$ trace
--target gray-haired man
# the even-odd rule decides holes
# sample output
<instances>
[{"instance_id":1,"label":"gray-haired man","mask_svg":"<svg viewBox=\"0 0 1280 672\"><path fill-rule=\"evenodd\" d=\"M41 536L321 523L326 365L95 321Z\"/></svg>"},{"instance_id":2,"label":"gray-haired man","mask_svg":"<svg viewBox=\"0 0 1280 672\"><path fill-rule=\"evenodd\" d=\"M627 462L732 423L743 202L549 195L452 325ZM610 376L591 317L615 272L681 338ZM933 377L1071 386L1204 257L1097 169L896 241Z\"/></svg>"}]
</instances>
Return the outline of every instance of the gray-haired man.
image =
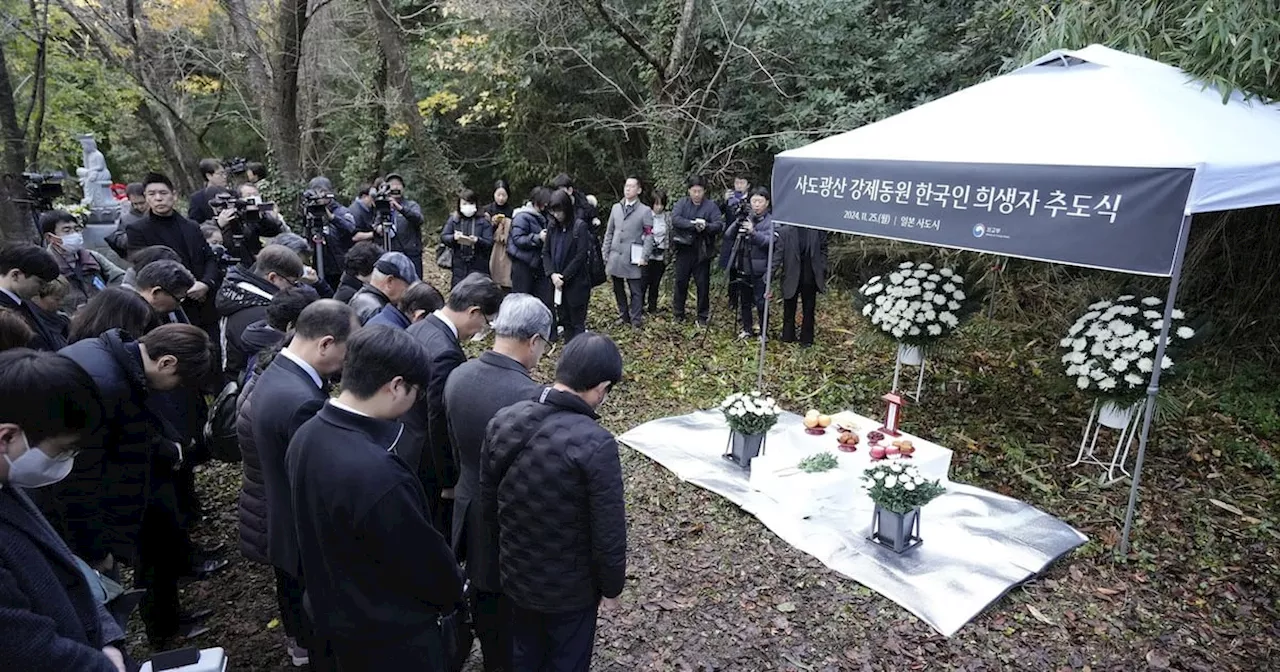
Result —
<instances>
[{"instance_id":1,"label":"gray-haired man","mask_svg":"<svg viewBox=\"0 0 1280 672\"><path fill-rule=\"evenodd\" d=\"M467 575L475 589L472 606L477 635L481 642L485 671L510 670L509 611L501 595L497 559L497 529L485 529L479 500L479 462L486 426L498 411L517 402L534 399L543 387L532 380L529 373L545 353L552 325L552 313L539 298L517 293L505 297L492 327L496 336L493 349L461 365L450 375L444 391L451 444L461 463L453 518L452 544L457 558L466 562Z\"/></svg>"}]
</instances>

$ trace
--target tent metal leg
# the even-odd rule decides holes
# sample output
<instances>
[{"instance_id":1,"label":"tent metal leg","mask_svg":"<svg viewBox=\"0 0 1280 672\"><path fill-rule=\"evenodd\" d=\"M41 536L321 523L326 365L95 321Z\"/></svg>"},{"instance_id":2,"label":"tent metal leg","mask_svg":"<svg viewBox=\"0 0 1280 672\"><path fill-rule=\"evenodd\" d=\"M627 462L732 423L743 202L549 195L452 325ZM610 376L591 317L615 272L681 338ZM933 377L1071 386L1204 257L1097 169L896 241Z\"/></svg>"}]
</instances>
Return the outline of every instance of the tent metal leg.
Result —
<instances>
[{"instance_id":1,"label":"tent metal leg","mask_svg":"<svg viewBox=\"0 0 1280 672\"><path fill-rule=\"evenodd\" d=\"M1155 360L1148 389L1147 401L1143 409L1142 425L1139 443L1119 550L1121 557L1128 554L1134 516L1137 504L1143 466L1151 428L1154 418L1162 368L1165 356L1175 302L1177 297L1191 222L1191 215L1188 211L1184 216L1176 248L1160 336L1157 345Z\"/></svg>"},{"instance_id":2,"label":"tent metal leg","mask_svg":"<svg viewBox=\"0 0 1280 672\"><path fill-rule=\"evenodd\" d=\"M774 230L770 237L769 246L769 252L766 270L765 283L765 299L762 324L759 337L759 351L758 356L756 389L763 392L763 381L769 320L770 306L772 299L772 273L774 265L774 249L778 231Z\"/></svg>"}]
</instances>

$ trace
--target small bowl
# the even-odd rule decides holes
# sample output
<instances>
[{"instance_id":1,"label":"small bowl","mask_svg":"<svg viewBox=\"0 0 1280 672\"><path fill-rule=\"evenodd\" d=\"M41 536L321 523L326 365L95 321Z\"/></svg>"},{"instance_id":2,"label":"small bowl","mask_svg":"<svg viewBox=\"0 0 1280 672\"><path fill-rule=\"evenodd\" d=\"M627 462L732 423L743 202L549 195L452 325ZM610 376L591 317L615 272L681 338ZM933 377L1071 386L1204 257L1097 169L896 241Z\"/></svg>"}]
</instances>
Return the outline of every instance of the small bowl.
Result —
<instances>
[{"instance_id":1,"label":"small bowl","mask_svg":"<svg viewBox=\"0 0 1280 672\"><path fill-rule=\"evenodd\" d=\"M819 427L814 427L810 428L806 427L805 429L805 433L810 435L819 436L824 435L826 432L825 428Z\"/></svg>"}]
</instances>

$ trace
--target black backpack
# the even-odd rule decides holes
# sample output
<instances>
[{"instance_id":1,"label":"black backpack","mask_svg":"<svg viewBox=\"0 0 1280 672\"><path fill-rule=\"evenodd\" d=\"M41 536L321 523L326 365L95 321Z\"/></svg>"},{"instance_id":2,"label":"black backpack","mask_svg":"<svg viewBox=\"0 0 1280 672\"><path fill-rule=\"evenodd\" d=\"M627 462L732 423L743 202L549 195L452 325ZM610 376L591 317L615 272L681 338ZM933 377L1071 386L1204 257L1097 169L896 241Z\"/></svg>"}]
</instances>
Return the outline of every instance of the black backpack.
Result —
<instances>
[{"instance_id":1,"label":"black backpack","mask_svg":"<svg viewBox=\"0 0 1280 672\"><path fill-rule=\"evenodd\" d=\"M588 237L590 241L588 248L588 271L590 281L592 287L597 287L605 283L607 279L606 266L603 256L600 241L593 235L589 233Z\"/></svg>"},{"instance_id":2,"label":"black backpack","mask_svg":"<svg viewBox=\"0 0 1280 672\"><path fill-rule=\"evenodd\" d=\"M235 463L241 461L241 455L236 427L238 402L241 386L237 379L227 383L211 405L203 431L205 443L213 458L225 462Z\"/></svg>"}]
</instances>

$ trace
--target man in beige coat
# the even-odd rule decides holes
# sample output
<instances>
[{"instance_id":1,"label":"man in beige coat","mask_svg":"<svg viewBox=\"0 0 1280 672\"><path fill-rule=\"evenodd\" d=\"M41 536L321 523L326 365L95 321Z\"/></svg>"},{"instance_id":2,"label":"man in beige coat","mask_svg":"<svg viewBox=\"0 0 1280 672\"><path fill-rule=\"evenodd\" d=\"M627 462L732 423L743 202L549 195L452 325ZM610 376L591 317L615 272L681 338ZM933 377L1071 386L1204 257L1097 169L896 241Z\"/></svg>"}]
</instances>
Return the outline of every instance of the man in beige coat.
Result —
<instances>
[{"instance_id":1,"label":"man in beige coat","mask_svg":"<svg viewBox=\"0 0 1280 672\"><path fill-rule=\"evenodd\" d=\"M642 326L643 292L643 273L650 250L645 248L653 244L652 237L645 238L644 231L653 227L653 214L651 209L639 201L641 190L640 180L634 176L626 180L624 188L624 200L612 206L603 242L603 257L606 263L607 274L612 278L613 288L618 307L620 323L629 323L637 328Z\"/></svg>"}]
</instances>

